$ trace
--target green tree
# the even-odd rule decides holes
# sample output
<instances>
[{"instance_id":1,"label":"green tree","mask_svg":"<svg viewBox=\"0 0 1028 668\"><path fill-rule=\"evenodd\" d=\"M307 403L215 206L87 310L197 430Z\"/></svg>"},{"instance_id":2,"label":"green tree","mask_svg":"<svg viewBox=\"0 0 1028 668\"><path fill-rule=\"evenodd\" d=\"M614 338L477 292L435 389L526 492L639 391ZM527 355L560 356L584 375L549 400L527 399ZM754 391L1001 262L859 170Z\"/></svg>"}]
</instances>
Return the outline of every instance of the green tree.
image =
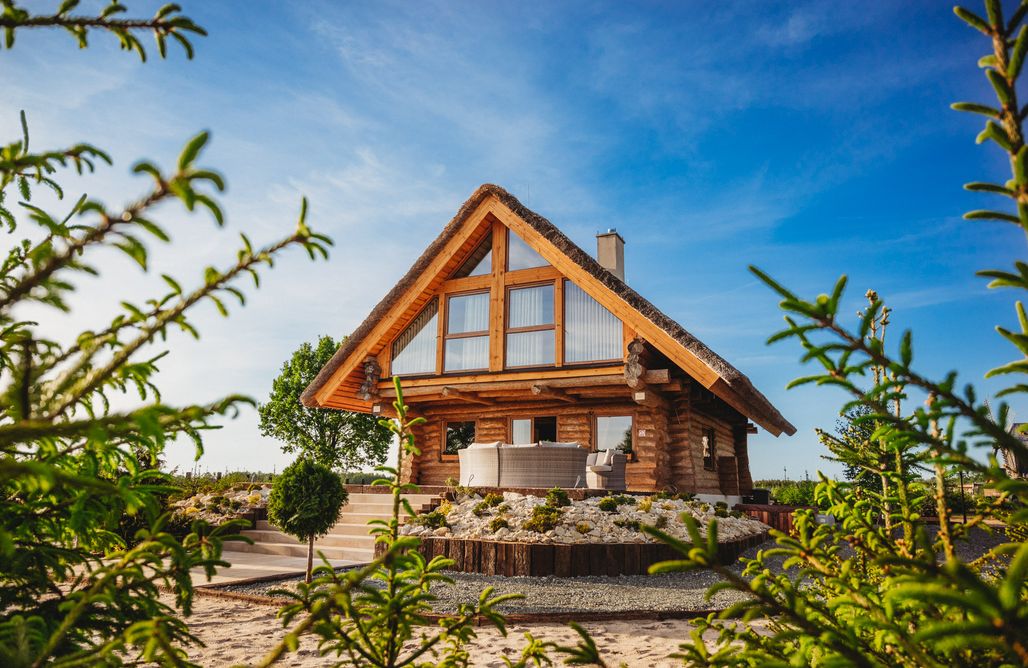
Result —
<instances>
[{"instance_id":1,"label":"green tree","mask_svg":"<svg viewBox=\"0 0 1028 668\"><path fill-rule=\"evenodd\" d=\"M338 344L329 336L320 336L315 345L303 343L282 366L280 374L274 381L268 401L258 406L260 433L283 442L282 451L314 460L336 470L350 471L383 464L392 436L391 431L379 424L376 416L331 409L305 407L300 401L301 394L338 349Z\"/></svg>"},{"instance_id":2,"label":"green tree","mask_svg":"<svg viewBox=\"0 0 1028 668\"><path fill-rule=\"evenodd\" d=\"M305 582L311 583L315 539L326 534L336 523L341 509L348 499L348 494L339 477L329 467L302 457L285 468L275 481L268 503L268 518L282 530L308 543L308 549Z\"/></svg>"},{"instance_id":3,"label":"green tree","mask_svg":"<svg viewBox=\"0 0 1028 668\"><path fill-rule=\"evenodd\" d=\"M170 171L144 160L132 168L149 184L125 207L110 207L83 194L59 213L46 212L31 201L36 187L45 185L63 199L60 170L69 166L81 173L111 161L104 151L88 144L38 152L31 147L24 113L21 138L0 147L0 222L8 236L0 272L0 666L85 665L155 662L165 665L186 665L184 646L196 642L181 617L190 613L193 593L191 569L200 568L210 574L225 564L220 558L223 541L237 538L234 523L216 529L196 521L181 540L172 535L160 499L169 489L167 477L152 470L168 439L181 435L194 439L198 457L202 451L201 434L213 418L233 414L250 399L235 395L206 404L175 406L163 403L152 379L163 355L152 346L178 330L197 335L188 317L196 305L209 302L226 314L226 299L245 300L238 281L253 277L287 248L302 248L314 257L326 254L327 239L309 231L304 201L295 233L259 249L246 238L228 266L203 268L189 290L173 276L161 276L168 288L144 303L122 302L120 309L84 332L71 329L75 278L95 274L112 259L101 249L118 250L146 271L152 244L170 240L164 226L153 218L157 208L176 202L189 211L206 210L220 226L224 217L216 195L225 188L222 175L198 163L209 136L202 132L187 143ZM98 16L74 15L77 2L65 0L54 14L36 16L11 0L2 0L0 14L4 48L11 48L22 29L65 28L83 47L92 32L107 32L143 58L146 52L136 33L152 33L162 56L169 40L192 54L189 38L205 33L173 5L162 7L152 19L126 19L119 4L111 4ZM58 324L47 329L19 317L28 304L51 309ZM117 533L125 514L143 520L129 542ZM111 398L130 392L141 398L137 408L112 409ZM174 592L172 604L160 598L162 586ZM109 282L109 292L116 295L120 286ZM60 340L51 339L47 331L60 331Z\"/></svg>"}]
</instances>

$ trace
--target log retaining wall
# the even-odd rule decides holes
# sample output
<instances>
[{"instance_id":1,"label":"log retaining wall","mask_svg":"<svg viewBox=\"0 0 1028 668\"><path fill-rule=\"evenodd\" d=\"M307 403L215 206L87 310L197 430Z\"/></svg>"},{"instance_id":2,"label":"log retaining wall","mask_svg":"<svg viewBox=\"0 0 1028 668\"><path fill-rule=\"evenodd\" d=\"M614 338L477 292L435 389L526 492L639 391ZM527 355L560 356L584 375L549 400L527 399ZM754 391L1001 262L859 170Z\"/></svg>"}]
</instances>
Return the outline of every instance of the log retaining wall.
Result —
<instances>
[{"instance_id":1,"label":"log retaining wall","mask_svg":"<svg viewBox=\"0 0 1028 668\"><path fill-rule=\"evenodd\" d=\"M555 577L609 576L646 574L650 565L662 561L683 558L674 549L661 543L583 543L561 544L523 543L444 537L423 537L419 552L428 560L440 555L455 560L451 570L489 575ZM719 544L719 559L724 565L734 562L742 552L765 541L768 533L765 532ZM380 554L385 547L381 544L376 544L376 555Z\"/></svg>"}]
</instances>

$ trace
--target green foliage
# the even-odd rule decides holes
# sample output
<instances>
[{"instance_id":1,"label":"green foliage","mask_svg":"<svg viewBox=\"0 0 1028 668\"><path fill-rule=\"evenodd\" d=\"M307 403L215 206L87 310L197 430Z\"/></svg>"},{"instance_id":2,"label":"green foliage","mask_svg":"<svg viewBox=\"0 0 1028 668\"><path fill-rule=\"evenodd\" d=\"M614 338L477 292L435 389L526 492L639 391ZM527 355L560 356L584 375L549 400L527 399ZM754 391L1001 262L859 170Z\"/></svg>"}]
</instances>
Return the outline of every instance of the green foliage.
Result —
<instances>
[{"instance_id":1,"label":"green foliage","mask_svg":"<svg viewBox=\"0 0 1028 668\"><path fill-rule=\"evenodd\" d=\"M770 480L761 480L754 483L755 487L769 489L774 504L796 506L814 506L816 482L812 481Z\"/></svg>"},{"instance_id":2,"label":"green foliage","mask_svg":"<svg viewBox=\"0 0 1028 668\"><path fill-rule=\"evenodd\" d=\"M177 330L198 336L189 316L198 304L210 303L226 314L225 299L246 300L238 280L254 278L285 249L298 246L312 255L325 255L329 240L307 228L305 201L294 233L277 242L255 249L246 238L225 268L202 268L190 289L171 276L162 276L167 288L141 304L124 301L112 314L85 313L95 324L82 332L72 298L79 278L96 277L121 255L147 272L154 247L170 240L156 213L203 210L220 226L224 215L217 198L225 186L223 176L201 164L209 135L203 131L187 142L170 170L144 160L132 168L147 184L125 207L109 206L83 193L56 214L34 203L37 187L46 187L63 203L62 170L86 173L111 162L107 152L86 143L39 151L32 144L24 113L20 137L0 147L0 224L8 235L0 270L0 545L0 665L186 664L184 647L195 642L180 616L191 611L194 570L211 575L224 564L220 558L223 541L240 539L237 522L213 528L200 521L185 525L164 510L174 480L156 470L167 441L180 435L193 440L199 457L203 431L251 400L235 395L203 405L174 406L164 403L153 380L163 353L151 349ZM188 46L187 36L204 33L174 6L166 6L151 20L122 19L123 7L112 3L97 17L73 16L74 2L64 2L54 15L36 15L12 0L0 3L4 48L13 48L16 33L31 28L64 27L84 46L88 30L112 32L126 48L144 52L136 36L140 30L154 32L160 46L167 37ZM47 314L47 329L23 317L34 310ZM123 286L107 281L108 294L118 296ZM171 598L160 598L162 587L172 592Z\"/></svg>"},{"instance_id":3,"label":"green foliage","mask_svg":"<svg viewBox=\"0 0 1028 668\"><path fill-rule=\"evenodd\" d=\"M349 470L381 465L384 461L392 434L379 424L376 416L340 410L307 407L301 403L300 396L335 353L339 346L330 336L321 336L314 345L303 343L282 366L279 376L274 380L268 401L258 406L259 428L262 435L281 441L283 451L316 461L336 470Z\"/></svg>"},{"instance_id":4,"label":"green foliage","mask_svg":"<svg viewBox=\"0 0 1028 668\"><path fill-rule=\"evenodd\" d=\"M522 528L528 530L543 533L553 530L559 524L562 512L558 507L546 504L542 504L534 507L530 518L523 523Z\"/></svg>"},{"instance_id":5,"label":"green foliage","mask_svg":"<svg viewBox=\"0 0 1028 668\"><path fill-rule=\"evenodd\" d=\"M617 519L619 520L614 520L614 524L617 526L635 531L640 531L640 522L636 520L624 519Z\"/></svg>"},{"instance_id":6,"label":"green foliage","mask_svg":"<svg viewBox=\"0 0 1028 668\"><path fill-rule=\"evenodd\" d=\"M485 495L483 502L492 507L496 507L500 506L503 502L503 498L502 494L491 492Z\"/></svg>"},{"instance_id":7,"label":"green foliage","mask_svg":"<svg viewBox=\"0 0 1028 668\"><path fill-rule=\"evenodd\" d=\"M481 501L473 507L472 512L476 517L481 517L487 514L491 511L492 507L490 504L485 501Z\"/></svg>"},{"instance_id":8,"label":"green foliage","mask_svg":"<svg viewBox=\"0 0 1028 668\"><path fill-rule=\"evenodd\" d=\"M509 528L509 524L508 520L503 517L496 517L491 520L489 525L490 531L494 533L498 531L502 528Z\"/></svg>"},{"instance_id":9,"label":"green foliage","mask_svg":"<svg viewBox=\"0 0 1028 668\"><path fill-rule=\"evenodd\" d=\"M324 465L307 459L299 459L285 468L275 481L268 502L268 519L283 531L304 541L324 535L336 524L340 510L349 496L337 475Z\"/></svg>"},{"instance_id":10,"label":"green foliage","mask_svg":"<svg viewBox=\"0 0 1028 668\"><path fill-rule=\"evenodd\" d=\"M850 398L840 412L861 435L851 439L849 432L827 439L833 456L858 470L879 474L881 489L821 477L814 487L814 500L835 518L836 524L817 524L814 509L797 510L793 534L771 531L778 545L745 562L743 572L717 564L717 521L710 522L704 537L696 520L683 514L690 540L680 541L653 527L643 530L675 547L682 558L653 566L652 573L709 567L724 580L715 589L735 589L748 595L746 600L696 623L691 642L682 645L679 658L694 665L999 666L1028 664L1028 544L1023 539L1028 521L1028 480L1010 478L993 453L1001 449L1028 458L1028 448L1006 428L1011 413L1005 402L990 406L970 384L958 389L956 372L936 381L914 367L913 336L905 331L891 348L885 346L884 327L888 310L873 291L855 329L846 327L839 316L846 280L840 279L831 293L804 300L755 268L754 273L781 297L787 326L769 341L795 340L803 349L803 361L820 369L791 383L841 388ZM1018 105L1016 81L1028 46L1028 28L1022 25L1028 6L1024 1L1006 22L999 0L987 0L985 18L958 7L957 16L989 37L993 51L979 62L999 100L996 108L962 103L955 108L989 116L978 142L991 140L1009 156L1013 178L1004 184L975 183L967 188L1013 199L1017 212L974 211L964 217L1013 222L1028 232L1028 150L1024 146L1022 121L1027 112ZM976 506L966 525L953 523L947 499L947 480L954 470L977 477L1001 492L1001 499ZM1014 304L1021 332L998 331L1017 348L1020 358L988 374L1011 379L999 396L1028 393L1028 318L1020 303ZM1008 523L1007 542L969 564L955 547L968 528L991 519ZM993 287L1028 289L1028 264L1016 262L1015 272L983 271ZM766 634L722 620L760 616L771 618ZM919 519L925 500L934 505L940 523L931 533ZM934 474L927 484L919 480L921 470ZM922 404L904 409L914 397L925 398Z\"/></svg>"},{"instance_id":11,"label":"green foliage","mask_svg":"<svg viewBox=\"0 0 1028 668\"><path fill-rule=\"evenodd\" d=\"M446 514L440 510L435 510L430 512L421 514L413 517L411 521L417 525L435 529L447 526Z\"/></svg>"},{"instance_id":12,"label":"green foliage","mask_svg":"<svg viewBox=\"0 0 1028 668\"><path fill-rule=\"evenodd\" d=\"M381 478L380 474L372 472L350 472L342 475L345 484L358 485L372 485L376 480Z\"/></svg>"},{"instance_id":13,"label":"green foliage","mask_svg":"<svg viewBox=\"0 0 1028 668\"><path fill-rule=\"evenodd\" d=\"M618 505L616 501L613 497L603 497L598 503L598 508L603 511L611 513L617 511Z\"/></svg>"},{"instance_id":14,"label":"green foliage","mask_svg":"<svg viewBox=\"0 0 1028 668\"><path fill-rule=\"evenodd\" d=\"M545 498L548 505L555 507L566 507L571 505L571 501L566 491L558 487L554 487L548 491Z\"/></svg>"},{"instance_id":15,"label":"green foliage","mask_svg":"<svg viewBox=\"0 0 1028 668\"><path fill-rule=\"evenodd\" d=\"M577 523L575 529L581 534L587 534L591 531L593 527L587 522L582 521Z\"/></svg>"},{"instance_id":16,"label":"green foliage","mask_svg":"<svg viewBox=\"0 0 1028 668\"><path fill-rule=\"evenodd\" d=\"M638 504L638 508L641 512L645 512L647 513L651 511L652 505L654 502L654 496L648 496L650 497L645 497L639 500Z\"/></svg>"}]
</instances>

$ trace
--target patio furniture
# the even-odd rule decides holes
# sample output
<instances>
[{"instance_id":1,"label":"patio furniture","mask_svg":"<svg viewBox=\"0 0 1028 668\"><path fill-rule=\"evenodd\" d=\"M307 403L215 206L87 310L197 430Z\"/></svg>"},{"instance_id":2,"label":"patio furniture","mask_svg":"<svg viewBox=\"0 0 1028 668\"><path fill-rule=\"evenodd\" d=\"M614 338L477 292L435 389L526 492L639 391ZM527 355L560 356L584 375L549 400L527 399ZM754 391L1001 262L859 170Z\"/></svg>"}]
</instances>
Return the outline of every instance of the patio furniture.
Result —
<instances>
[{"instance_id":1,"label":"patio furniture","mask_svg":"<svg viewBox=\"0 0 1028 668\"><path fill-rule=\"evenodd\" d=\"M576 444L559 444L538 446L474 444L458 453L460 465L460 483L467 486L482 487L527 488L572 488L585 486L585 463L590 453Z\"/></svg>"},{"instance_id":2,"label":"patio furniture","mask_svg":"<svg viewBox=\"0 0 1028 668\"><path fill-rule=\"evenodd\" d=\"M627 488L625 475L627 460L627 456L619 450L607 450L589 454L586 463L586 481L589 489L598 489L616 491L623 491Z\"/></svg>"}]
</instances>

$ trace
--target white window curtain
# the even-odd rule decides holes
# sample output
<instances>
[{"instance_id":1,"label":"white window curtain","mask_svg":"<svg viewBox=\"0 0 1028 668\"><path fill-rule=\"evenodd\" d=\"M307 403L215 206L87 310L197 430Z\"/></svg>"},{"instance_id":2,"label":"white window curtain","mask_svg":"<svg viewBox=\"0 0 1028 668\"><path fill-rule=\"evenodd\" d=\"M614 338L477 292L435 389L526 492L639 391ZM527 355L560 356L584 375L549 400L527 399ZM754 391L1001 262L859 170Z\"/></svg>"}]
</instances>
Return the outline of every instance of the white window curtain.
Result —
<instances>
[{"instance_id":1,"label":"white window curtain","mask_svg":"<svg viewBox=\"0 0 1028 668\"><path fill-rule=\"evenodd\" d=\"M546 366L555 364L555 349L554 330L549 330L508 333L506 339L506 363L507 367L524 366Z\"/></svg>"},{"instance_id":2,"label":"white window curtain","mask_svg":"<svg viewBox=\"0 0 1028 668\"><path fill-rule=\"evenodd\" d=\"M564 298L565 315L564 322L564 358L566 362L581 362L620 359L622 355L622 322L571 281L565 281Z\"/></svg>"},{"instance_id":3,"label":"white window curtain","mask_svg":"<svg viewBox=\"0 0 1028 668\"><path fill-rule=\"evenodd\" d=\"M447 334L454 334L487 331L489 326L489 293L474 293L476 294L460 295L449 298L447 306Z\"/></svg>"},{"instance_id":4,"label":"white window curtain","mask_svg":"<svg viewBox=\"0 0 1028 668\"><path fill-rule=\"evenodd\" d=\"M509 290L508 317L507 329L554 324L554 311L553 304L555 287L551 284L513 289Z\"/></svg>"},{"instance_id":5,"label":"white window curtain","mask_svg":"<svg viewBox=\"0 0 1028 668\"><path fill-rule=\"evenodd\" d=\"M437 323L438 309L438 302L433 300L415 319L394 342L392 349L391 373L397 376L436 372L436 355L438 335Z\"/></svg>"}]
</instances>

